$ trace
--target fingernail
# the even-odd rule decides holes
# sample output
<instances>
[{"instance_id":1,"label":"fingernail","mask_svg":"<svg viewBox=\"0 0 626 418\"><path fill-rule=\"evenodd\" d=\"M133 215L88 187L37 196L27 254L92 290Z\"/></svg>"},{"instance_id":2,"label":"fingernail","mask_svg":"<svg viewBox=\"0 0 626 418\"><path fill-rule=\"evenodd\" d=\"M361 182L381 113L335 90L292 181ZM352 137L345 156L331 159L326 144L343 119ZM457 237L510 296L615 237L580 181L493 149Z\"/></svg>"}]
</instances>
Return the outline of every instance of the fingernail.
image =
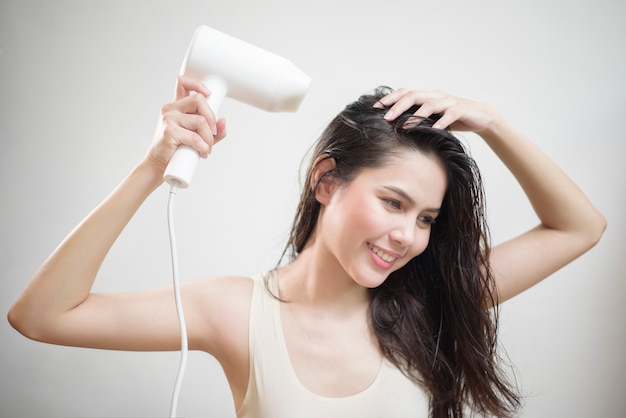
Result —
<instances>
[{"instance_id":1,"label":"fingernail","mask_svg":"<svg viewBox=\"0 0 626 418\"><path fill-rule=\"evenodd\" d=\"M379 101L378 101L374 103L373 107L377 108L382 109L385 107L383 103Z\"/></svg>"}]
</instances>

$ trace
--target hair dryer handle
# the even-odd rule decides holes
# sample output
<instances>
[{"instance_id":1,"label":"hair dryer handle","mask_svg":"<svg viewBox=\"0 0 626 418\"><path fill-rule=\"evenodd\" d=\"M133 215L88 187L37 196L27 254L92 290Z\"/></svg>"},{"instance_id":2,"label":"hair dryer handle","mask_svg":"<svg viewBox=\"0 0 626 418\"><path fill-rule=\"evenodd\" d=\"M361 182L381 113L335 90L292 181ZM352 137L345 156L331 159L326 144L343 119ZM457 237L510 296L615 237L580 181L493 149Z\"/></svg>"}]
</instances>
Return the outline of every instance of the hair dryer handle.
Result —
<instances>
[{"instance_id":1,"label":"hair dryer handle","mask_svg":"<svg viewBox=\"0 0 626 418\"><path fill-rule=\"evenodd\" d=\"M178 188L187 188L193 178L197 168L200 157L198 153L192 148L186 145L180 145L175 152L169 162L163 177L165 181L171 185L178 183Z\"/></svg>"},{"instance_id":2,"label":"hair dryer handle","mask_svg":"<svg viewBox=\"0 0 626 418\"><path fill-rule=\"evenodd\" d=\"M192 147L185 145L180 145L175 152L169 162L163 177L165 181L171 185L176 182L179 188L187 188L194 176L200 159L199 155ZM220 105L227 93L227 86L225 81L216 76L210 76L203 80L206 87L211 91L211 95L206 100L216 116Z\"/></svg>"}]
</instances>

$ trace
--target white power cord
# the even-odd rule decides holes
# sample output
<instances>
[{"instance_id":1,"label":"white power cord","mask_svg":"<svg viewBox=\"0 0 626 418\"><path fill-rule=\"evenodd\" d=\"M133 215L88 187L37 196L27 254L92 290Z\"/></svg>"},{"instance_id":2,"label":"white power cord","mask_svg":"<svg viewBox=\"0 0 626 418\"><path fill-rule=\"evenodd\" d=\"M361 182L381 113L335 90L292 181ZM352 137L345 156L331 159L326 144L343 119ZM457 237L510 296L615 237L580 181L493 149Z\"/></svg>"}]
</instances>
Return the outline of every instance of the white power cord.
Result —
<instances>
[{"instance_id":1,"label":"white power cord","mask_svg":"<svg viewBox=\"0 0 626 418\"><path fill-rule=\"evenodd\" d=\"M178 276L178 259L175 236L174 223L174 200L179 186L178 182L173 181L170 189L168 203L168 225L170 241L172 269L173 283L175 300L180 329L181 343L181 353L180 362L175 385L172 397L170 411L170 418L175 418L177 407L180 390L186 368L188 353L188 342L187 333L181 297L179 277Z\"/></svg>"}]
</instances>

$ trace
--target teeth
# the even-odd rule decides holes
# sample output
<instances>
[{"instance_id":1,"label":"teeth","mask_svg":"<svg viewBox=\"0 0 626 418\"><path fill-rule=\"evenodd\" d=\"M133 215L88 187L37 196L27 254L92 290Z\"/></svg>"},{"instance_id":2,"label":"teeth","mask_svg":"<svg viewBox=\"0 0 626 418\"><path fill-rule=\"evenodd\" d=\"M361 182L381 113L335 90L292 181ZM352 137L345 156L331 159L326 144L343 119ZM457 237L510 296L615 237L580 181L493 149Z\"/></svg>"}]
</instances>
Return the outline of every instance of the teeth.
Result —
<instances>
[{"instance_id":1,"label":"teeth","mask_svg":"<svg viewBox=\"0 0 626 418\"><path fill-rule=\"evenodd\" d=\"M386 253L377 247L370 245L370 247L375 254L382 259L387 262L391 262L395 260L395 257L392 256Z\"/></svg>"}]
</instances>

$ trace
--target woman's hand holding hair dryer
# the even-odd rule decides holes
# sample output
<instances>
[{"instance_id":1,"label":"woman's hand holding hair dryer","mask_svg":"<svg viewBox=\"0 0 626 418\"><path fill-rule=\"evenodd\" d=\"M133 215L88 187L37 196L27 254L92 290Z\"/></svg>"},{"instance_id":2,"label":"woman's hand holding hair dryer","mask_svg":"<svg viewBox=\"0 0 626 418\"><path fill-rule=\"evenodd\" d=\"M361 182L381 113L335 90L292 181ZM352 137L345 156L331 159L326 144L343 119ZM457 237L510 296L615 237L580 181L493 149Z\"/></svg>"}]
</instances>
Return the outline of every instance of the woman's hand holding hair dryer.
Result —
<instances>
[{"instance_id":1,"label":"woman's hand holding hair dryer","mask_svg":"<svg viewBox=\"0 0 626 418\"><path fill-rule=\"evenodd\" d=\"M214 113L208 104L206 99L211 93L202 82L185 76L179 76L177 80L174 102L164 105L161 110L161 120L153 141L146 156L146 160L154 167L157 172L162 174L173 154L179 145L186 145L195 149L202 158L206 158L211 152L214 145L226 136L226 123L224 118L217 119Z\"/></svg>"}]
</instances>

